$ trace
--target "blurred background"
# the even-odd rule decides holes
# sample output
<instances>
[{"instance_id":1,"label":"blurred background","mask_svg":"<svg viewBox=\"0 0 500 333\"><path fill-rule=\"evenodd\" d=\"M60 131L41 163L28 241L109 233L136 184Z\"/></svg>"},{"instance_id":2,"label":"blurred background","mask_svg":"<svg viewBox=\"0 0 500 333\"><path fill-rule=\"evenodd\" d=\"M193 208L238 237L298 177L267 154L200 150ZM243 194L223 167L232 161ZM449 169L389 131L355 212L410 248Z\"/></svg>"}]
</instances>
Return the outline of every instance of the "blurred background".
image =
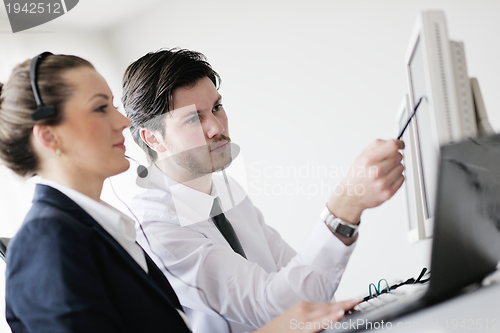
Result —
<instances>
[{"instance_id":1,"label":"blurred background","mask_svg":"<svg viewBox=\"0 0 500 333\"><path fill-rule=\"evenodd\" d=\"M404 58L417 15L422 10L443 10L447 19L449 38L464 42L469 76L478 78L490 121L496 131L500 130L500 102L496 97L500 89L500 45L498 41L500 4L499 0L312 0L308 1L282 0L268 1L202 0L148 0L134 1L112 0L81 0L75 8L56 20L16 34L11 33L5 7L0 7L0 83L7 80L14 65L45 51L77 55L91 61L108 82L115 96L115 105L120 105L122 75L129 64L148 52L164 48L181 47L202 52L222 78L221 93L228 116L231 139L242 148L232 172L247 190L255 205L261 209L268 224L276 229L297 251L303 245L329 195L358 154L376 138L391 139L397 136L396 111L408 90ZM388 202L363 214L359 240L336 295L337 300L367 295L369 283L385 277L390 283L418 275L421 269L429 266L430 239L408 245L406 199L403 188ZM20 180L0 165L0 237L14 236L31 204L35 180ZM101 198L122 210L127 211L119 199L128 201L135 193L136 164L132 162L130 170L110 180L118 196L113 194L108 180ZM0 262L0 332L10 332L4 317L5 264ZM126 132L127 153L144 164L147 159Z\"/></svg>"}]
</instances>

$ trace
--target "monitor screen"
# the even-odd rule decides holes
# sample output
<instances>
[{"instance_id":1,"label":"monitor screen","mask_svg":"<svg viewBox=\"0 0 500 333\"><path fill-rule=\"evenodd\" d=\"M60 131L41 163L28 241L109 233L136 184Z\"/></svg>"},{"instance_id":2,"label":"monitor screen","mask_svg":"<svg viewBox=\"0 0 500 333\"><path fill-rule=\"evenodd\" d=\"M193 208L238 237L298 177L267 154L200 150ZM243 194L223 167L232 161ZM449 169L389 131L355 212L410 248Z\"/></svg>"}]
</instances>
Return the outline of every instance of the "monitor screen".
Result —
<instances>
[{"instance_id":1,"label":"monitor screen","mask_svg":"<svg viewBox=\"0 0 500 333\"><path fill-rule=\"evenodd\" d=\"M411 122L401 138L401 140L405 142L405 149L403 152L403 164L405 167L404 174L405 180L404 185L406 190L406 194L408 211L408 226L410 232L414 230L418 231L418 217L416 202L416 192L414 177L415 177L414 164L412 153L412 147L413 143L411 138L413 134L412 128L412 124ZM408 98L406 95L400 109L401 113L398 122L400 132L405 125L409 116L412 113L409 104ZM419 240L417 239L413 240L414 241Z\"/></svg>"},{"instance_id":2,"label":"monitor screen","mask_svg":"<svg viewBox=\"0 0 500 333\"><path fill-rule=\"evenodd\" d=\"M414 120L416 123L416 132L417 154L419 169L418 174L419 174L422 191L422 200L424 204L425 219L432 218L435 207L434 201L437 179L437 173L439 161L439 147L437 138L435 136L432 123L429 99L431 98L426 85L423 52L420 37L416 43L409 65L409 70L411 86L411 93L413 100L413 105L417 104L420 98L424 98L421 103L415 115Z\"/></svg>"}]
</instances>

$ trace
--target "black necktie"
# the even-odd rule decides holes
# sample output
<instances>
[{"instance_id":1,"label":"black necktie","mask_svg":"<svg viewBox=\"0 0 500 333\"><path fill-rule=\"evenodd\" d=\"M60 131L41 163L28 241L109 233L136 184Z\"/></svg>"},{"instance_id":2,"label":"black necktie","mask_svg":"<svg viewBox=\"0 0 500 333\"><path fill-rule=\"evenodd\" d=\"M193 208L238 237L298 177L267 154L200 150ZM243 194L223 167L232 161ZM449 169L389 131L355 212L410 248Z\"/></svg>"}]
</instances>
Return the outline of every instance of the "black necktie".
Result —
<instances>
[{"instance_id":1,"label":"black necktie","mask_svg":"<svg viewBox=\"0 0 500 333\"><path fill-rule=\"evenodd\" d=\"M215 198L210 215L213 219L216 226L223 236L227 241L235 252L239 254L246 259L245 253L237 236L233 228L230 223L225 216L216 198Z\"/></svg>"}]
</instances>

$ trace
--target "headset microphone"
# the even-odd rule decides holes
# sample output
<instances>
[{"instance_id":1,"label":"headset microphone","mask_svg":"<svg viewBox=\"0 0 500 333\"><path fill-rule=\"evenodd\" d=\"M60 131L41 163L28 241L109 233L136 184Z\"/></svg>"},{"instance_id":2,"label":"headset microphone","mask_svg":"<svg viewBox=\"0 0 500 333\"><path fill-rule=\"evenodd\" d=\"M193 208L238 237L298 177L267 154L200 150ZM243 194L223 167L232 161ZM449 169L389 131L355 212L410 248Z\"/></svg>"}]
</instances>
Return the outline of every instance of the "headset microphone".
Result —
<instances>
[{"instance_id":1,"label":"headset microphone","mask_svg":"<svg viewBox=\"0 0 500 333\"><path fill-rule=\"evenodd\" d=\"M148 175L148 171L146 167L138 162L138 161L133 158L126 155L125 156L126 158L132 160L138 164L140 165L137 168L137 173L140 178L146 178Z\"/></svg>"}]
</instances>

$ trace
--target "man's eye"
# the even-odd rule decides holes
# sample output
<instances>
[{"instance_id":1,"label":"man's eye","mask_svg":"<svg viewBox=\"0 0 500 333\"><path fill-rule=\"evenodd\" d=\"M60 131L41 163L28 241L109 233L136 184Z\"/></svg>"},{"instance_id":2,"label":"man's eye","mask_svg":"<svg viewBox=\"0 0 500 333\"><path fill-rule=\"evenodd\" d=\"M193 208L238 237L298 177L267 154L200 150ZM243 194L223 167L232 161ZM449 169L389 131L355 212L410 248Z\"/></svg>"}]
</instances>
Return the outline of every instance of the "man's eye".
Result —
<instances>
[{"instance_id":1,"label":"man's eye","mask_svg":"<svg viewBox=\"0 0 500 333\"><path fill-rule=\"evenodd\" d=\"M215 105L213 110L215 111L219 111L222 107L222 104L218 104L216 105Z\"/></svg>"}]
</instances>

